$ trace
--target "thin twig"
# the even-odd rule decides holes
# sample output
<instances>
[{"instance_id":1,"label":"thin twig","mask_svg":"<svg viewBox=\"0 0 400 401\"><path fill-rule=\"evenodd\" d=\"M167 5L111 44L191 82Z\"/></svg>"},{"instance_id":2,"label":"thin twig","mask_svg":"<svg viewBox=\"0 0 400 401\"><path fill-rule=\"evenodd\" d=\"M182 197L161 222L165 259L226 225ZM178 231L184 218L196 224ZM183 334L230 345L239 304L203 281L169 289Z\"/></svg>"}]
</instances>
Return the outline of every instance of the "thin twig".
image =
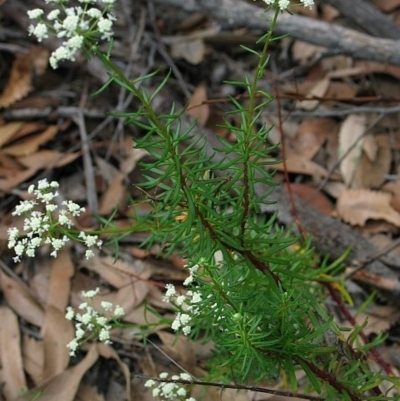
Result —
<instances>
[{"instance_id":1,"label":"thin twig","mask_svg":"<svg viewBox=\"0 0 400 401\"><path fill-rule=\"evenodd\" d=\"M156 43L157 49L160 54L164 59L171 69L177 80L178 84L187 100L191 98L191 94L189 91L181 73L167 51L162 40L159 30L157 26L156 19L155 9L153 0L148 0L148 8L150 20L151 25L153 30L156 37Z\"/></svg>"},{"instance_id":2,"label":"thin twig","mask_svg":"<svg viewBox=\"0 0 400 401\"><path fill-rule=\"evenodd\" d=\"M299 398L312 401L325 401L326 399L321 397L308 395L286 391L277 390L261 387L255 386L251 386L236 384L229 384L213 382L206 381L192 380L194 381L181 380L163 379L155 377L148 377L140 375L135 375L132 377L147 380L153 380L157 382L174 383L178 383L188 385L196 385L212 387L217 387L222 390L226 389L243 390L269 394L287 397L295 398Z\"/></svg>"},{"instance_id":3,"label":"thin twig","mask_svg":"<svg viewBox=\"0 0 400 401\"><path fill-rule=\"evenodd\" d=\"M88 205L91 213L97 213L98 207L98 202L95 184L95 174L92 159L90 152L89 139L87 133L86 126L83 113L79 110L75 117L73 117L73 121L77 124L81 138L82 146L83 160L85 177L86 185L86 189Z\"/></svg>"}]
</instances>

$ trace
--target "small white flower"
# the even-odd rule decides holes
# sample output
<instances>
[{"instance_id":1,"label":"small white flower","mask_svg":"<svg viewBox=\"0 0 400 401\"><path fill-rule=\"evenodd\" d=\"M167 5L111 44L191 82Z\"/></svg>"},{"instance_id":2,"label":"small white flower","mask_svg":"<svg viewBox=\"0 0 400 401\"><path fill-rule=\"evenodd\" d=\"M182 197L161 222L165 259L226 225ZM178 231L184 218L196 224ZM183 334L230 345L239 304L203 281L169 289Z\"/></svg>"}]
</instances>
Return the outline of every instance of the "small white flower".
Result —
<instances>
[{"instance_id":1,"label":"small white flower","mask_svg":"<svg viewBox=\"0 0 400 401\"><path fill-rule=\"evenodd\" d=\"M46 178L38 181L37 188L39 191L49 189L47 188L54 187L54 186L50 184Z\"/></svg>"},{"instance_id":2,"label":"small white flower","mask_svg":"<svg viewBox=\"0 0 400 401\"><path fill-rule=\"evenodd\" d=\"M62 24L63 28L69 33L73 33L76 31L79 21L79 17L76 15L68 15L65 19Z\"/></svg>"},{"instance_id":3,"label":"small white flower","mask_svg":"<svg viewBox=\"0 0 400 401\"><path fill-rule=\"evenodd\" d=\"M152 387L157 383L154 380L150 379L146 381L144 385L146 387Z\"/></svg>"},{"instance_id":4,"label":"small white flower","mask_svg":"<svg viewBox=\"0 0 400 401\"><path fill-rule=\"evenodd\" d=\"M122 307L118 305L117 305L114 311L114 316L115 318L119 318L125 315L125 311L124 311L123 307Z\"/></svg>"},{"instance_id":5,"label":"small white flower","mask_svg":"<svg viewBox=\"0 0 400 401\"><path fill-rule=\"evenodd\" d=\"M95 290L83 291L81 292L81 296L84 298L93 298L100 293L100 289L98 286Z\"/></svg>"},{"instance_id":6,"label":"small white flower","mask_svg":"<svg viewBox=\"0 0 400 401\"><path fill-rule=\"evenodd\" d=\"M40 17L44 14L44 11L41 9L34 9L27 12L30 19L36 19Z\"/></svg>"},{"instance_id":7,"label":"small white flower","mask_svg":"<svg viewBox=\"0 0 400 401\"><path fill-rule=\"evenodd\" d=\"M75 314L75 313L72 307L68 306L70 307L67 307L67 312L65 316L66 319L68 320L72 320L74 318Z\"/></svg>"},{"instance_id":8,"label":"small white flower","mask_svg":"<svg viewBox=\"0 0 400 401\"><path fill-rule=\"evenodd\" d=\"M192 295L192 298L191 303L198 303L202 301L201 295L202 294L198 292L194 292Z\"/></svg>"},{"instance_id":9,"label":"small white flower","mask_svg":"<svg viewBox=\"0 0 400 401\"><path fill-rule=\"evenodd\" d=\"M194 280L194 278L192 274L191 274L184 280L183 285L186 286L190 285Z\"/></svg>"},{"instance_id":10,"label":"small white flower","mask_svg":"<svg viewBox=\"0 0 400 401\"><path fill-rule=\"evenodd\" d=\"M16 246L19 235L19 230L15 227L11 227L13 228L8 228L7 232L8 234L8 248L13 248Z\"/></svg>"},{"instance_id":11,"label":"small white flower","mask_svg":"<svg viewBox=\"0 0 400 401\"><path fill-rule=\"evenodd\" d=\"M17 205L15 209L12 213L13 216L20 216L25 213L30 212L35 206L36 204L37 203L31 200L24 200L26 201L21 201L19 205Z\"/></svg>"},{"instance_id":12,"label":"small white flower","mask_svg":"<svg viewBox=\"0 0 400 401\"><path fill-rule=\"evenodd\" d=\"M101 307L106 311L111 311L113 307L113 304L110 302L106 301L102 301L101 303Z\"/></svg>"},{"instance_id":13,"label":"small white flower","mask_svg":"<svg viewBox=\"0 0 400 401\"><path fill-rule=\"evenodd\" d=\"M314 5L314 0L300 0L304 7L307 7L311 9Z\"/></svg>"},{"instance_id":14,"label":"small white flower","mask_svg":"<svg viewBox=\"0 0 400 401\"><path fill-rule=\"evenodd\" d=\"M67 348L71 349L70 350L70 354L71 356L75 356L76 352L77 348L78 350L79 344L78 342L75 338L67 344Z\"/></svg>"},{"instance_id":15,"label":"small white flower","mask_svg":"<svg viewBox=\"0 0 400 401\"><path fill-rule=\"evenodd\" d=\"M85 253L85 259L88 260L94 258L95 256L94 252L91 250L86 250Z\"/></svg>"},{"instance_id":16,"label":"small white flower","mask_svg":"<svg viewBox=\"0 0 400 401\"><path fill-rule=\"evenodd\" d=\"M168 399L172 399L174 396L175 390L177 386L175 383L165 383L165 384L161 389L161 391L164 397Z\"/></svg>"},{"instance_id":17,"label":"small white flower","mask_svg":"<svg viewBox=\"0 0 400 401\"><path fill-rule=\"evenodd\" d=\"M168 378L169 374L166 372L162 372L159 374L159 378L161 379L165 379Z\"/></svg>"},{"instance_id":18,"label":"small white flower","mask_svg":"<svg viewBox=\"0 0 400 401\"><path fill-rule=\"evenodd\" d=\"M165 302L169 302L172 297L176 294L175 286L172 284L167 283L165 287L167 291L166 292L163 298L164 303Z\"/></svg>"},{"instance_id":19,"label":"small white flower","mask_svg":"<svg viewBox=\"0 0 400 401\"><path fill-rule=\"evenodd\" d=\"M97 25L99 32L103 34L101 38L102 39L104 39L109 40L111 37L113 33L112 30L112 20L109 18L105 18L101 17L98 21Z\"/></svg>"},{"instance_id":20,"label":"small white flower","mask_svg":"<svg viewBox=\"0 0 400 401\"><path fill-rule=\"evenodd\" d=\"M58 217L58 221L60 225L65 226L68 228L71 228L73 224L73 223L69 217L68 218L67 213L65 210L61 210L59 213Z\"/></svg>"},{"instance_id":21,"label":"small white flower","mask_svg":"<svg viewBox=\"0 0 400 401\"><path fill-rule=\"evenodd\" d=\"M79 35L76 35L72 37L67 41L67 46L71 48L72 49L77 50L81 48L83 44L84 39L83 36Z\"/></svg>"},{"instance_id":22,"label":"small white flower","mask_svg":"<svg viewBox=\"0 0 400 401\"><path fill-rule=\"evenodd\" d=\"M176 302L177 305L180 306L186 301L186 297L183 295L181 295L177 297L175 302Z\"/></svg>"},{"instance_id":23,"label":"small white flower","mask_svg":"<svg viewBox=\"0 0 400 401\"><path fill-rule=\"evenodd\" d=\"M51 212L55 212L53 211L57 210L58 206L54 204L47 204L46 207L46 211Z\"/></svg>"},{"instance_id":24,"label":"small white flower","mask_svg":"<svg viewBox=\"0 0 400 401\"><path fill-rule=\"evenodd\" d=\"M91 8L86 12L89 17L98 19L102 16L102 12L99 9L95 8Z\"/></svg>"},{"instance_id":25,"label":"small white flower","mask_svg":"<svg viewBox=\"0 0 400 401\"><path fill-rule=\"evenodd\" d=\"M180 376L181 379L183 380L192 382L193 380L192 376L190 374L186 373L181 373Z\"/></svg>"},{"instance_id":26,"label":"small white flower","mask_svg":"<svg viewBox=\"0 0 400 401\"><path fill-rule=\"evenodd\" d=\"M55 9L57 10L53 10L48 14L47 19L51 21L57 19L59 17L60 11L61 10Z\"/></svg>"},{"instance_id":27,"label":"small white flower","mask_svg":"<svg viewBox=\"0 0 400 401\"><path fill-rule=\"evenodd\" d=\"M109 327L102 328L99 334L99 340L107 344L108 343L109 345L110 341L110 336Z\"/></svg>"},{"instance_id":28,"label":"small white flower","mask_svg":"<svg viewBox=\"0 0 400 401\"><path fill-rule=\"evenodd\" d=\"M290 5L290 0L279 0L278 5L279 3L279 8L282 10L286 10Z\"/></svg>"},{"instance_id":29,"label":"small white flower","mask_svg":"<svg viewBox=\"0 0 400 401\"><path fill-rule=\"evenodd\" d=\"M76 327L75 335L75 339L78 340L82 339L84 337L85 331L80 327Z\"/></svg>"},{"instance_id":30,"label":"small white flower","mask_svg":"<svg viewBox=\"0 0 400 401\"><path fill-rule=\"evenodd\" d=\"M186 396L187 392L183 387L180 387L176 392L177 395L180 396Z\"/></svg>"},{"instance_id":31,"label":"small white flower","mask_svg":"<svg viewBox=\"0 0 400 401\"><path fill-rule=\"evenodd\" d=\"M69 201L63 201L61 205L66 206L67 210L73 215L71 216L77 217L81 215L81 214L85 212L85 208L80 206L72 201L68 200ZM77 38L76 35L74 38L70 38L72 39ZM78 40L80 39L76 39L74 40Z\"/></svg>"},{"instance_id":32,"label":"small white flower","mask_svg":"<svg viewBox=\"0 0 400 401\"><path fill-rule=\"evenodd\" d=\"M96 319L96 323L102 326L105 326L107 323L108 319L104 316L98 316Z\"/></svg>"},{"instance_id":33,"label":"small white flower","mask_svg":"<svg viewBox=\"0 0 400 401\"><path fill-rule=\"evenodd\" d=\"M180 313L178 313L173 322L171 326L171 327L174 331L178 331L179 330L181 326L180 317Z\"/></svg>"},{"instance_id":34,"label":"small white flower","mask_svg":"<svg viewBox=\"0 0 400 401\"><path fill-rule=\"evenodd\" d=\"M51 54L49 62L53 69L55 69L58 67L58 63L61 61L66 60L70 60L73 55L73 54L70 49L69 49L65 46L61 46L58 48Z\"/></svg>"}]
</instances>

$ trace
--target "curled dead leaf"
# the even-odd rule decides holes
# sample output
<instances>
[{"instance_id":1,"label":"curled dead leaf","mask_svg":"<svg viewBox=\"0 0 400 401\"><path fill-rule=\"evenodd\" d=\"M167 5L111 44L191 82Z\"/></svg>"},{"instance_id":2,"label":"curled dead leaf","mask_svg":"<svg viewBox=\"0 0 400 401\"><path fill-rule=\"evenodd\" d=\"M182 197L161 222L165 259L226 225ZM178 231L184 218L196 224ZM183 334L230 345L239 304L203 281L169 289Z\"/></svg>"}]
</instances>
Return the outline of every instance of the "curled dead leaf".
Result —
<instances>
[{"instance_id":1,"label":"curled dead leaf","mask_svg":"<svg viewBox=\"0 0 400 401\"><path fill-rule=\"evenodd\" d=\"M364 226L368 219L378 220L381 219L400 227L400 214L394 210L390 204L391 200L391 195L387 193L361 189L350 189L340 193L337 203L336 209L337 215L350 224Z\"/></svg>"},{"instance_id":2,"label":"curled dead leaf","mask_svg":"<svg viewBox=\"0 0 400 401\"><path fill-rule=\"evenodd\" d=\"M2 377L4 381L2 384L2 391L7 399L12 399L18 396L21 392L26 390L27 386L22 361L22 355L20 343L20 336L19 325L17 317L11 309L7 307L0 307L0 363L3 368Z\"/></svg>"},{"instance_id":3,"label":"curled dead leaf","mask_svg":"<svg viewBox=\"0 0 400 401\"><path fill-rule=\"evenodd\" d=\"M43 47L39 46L36 46L26 53L20 54L17 56L12 66L9 79L0 97L0 107L6 107L21 99L31 92L33 88L32 82L33 76L41 76L45 71L47 66L49 55L49 51Z\"/></svg>"},{"instance_id":4,"label":"curled dead leaf","mask_svg":"<svg viewBox=\"0 0 400 401\"><path fill-rule=\"evenodd\" d=\"M365 115L358 115L352 114L345 119L342 124L339 131L339 141L338 156L341 160L340 169L343 179L347 186L351 186L361 158L363 147L364 138L363 136L366 130L366 124L367 124Z\"/></svg>"}]
</instances>

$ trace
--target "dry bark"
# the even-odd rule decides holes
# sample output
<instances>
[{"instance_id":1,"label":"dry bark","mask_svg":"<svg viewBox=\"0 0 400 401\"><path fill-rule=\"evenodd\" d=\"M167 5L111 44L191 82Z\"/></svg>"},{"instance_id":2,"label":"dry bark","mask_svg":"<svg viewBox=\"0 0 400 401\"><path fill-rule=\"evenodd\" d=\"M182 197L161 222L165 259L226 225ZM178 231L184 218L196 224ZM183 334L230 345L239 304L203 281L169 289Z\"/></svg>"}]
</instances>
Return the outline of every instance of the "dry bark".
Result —
<instances>
[{"instance_id":1,"label":"dry bark","mask_svg":"<svg viewBox=\"0 0 400 401\"><path fill-rule=\"evenodd\" d=\"M377 37L393 39L400 39L400 27L384 14L375 6L364 0L322 0L322 2L330 5L336 8L345 17L350 21L354 21L357 25L370 34Z\"/></svg>"},{"instance_id":2,"label":"dry bark","mask_svg":"<svg viewBox=\"0 0 400 401\"><path fill-rule=\"evenodd\" d=\"M336 53L348 55L357 59L361 59L400 65L400 43L396 40L376 38L350 29L301 16L284 13L279 17L276 29L276 34L288 34L293 38L328 48ZM271 12L266 12L255 5L235 0L154 0L156 4L182 9L188 12L202 12L209 15L222 22L229 24L232 28L245 27L256 29L267 30L270 26L268 18L272 17Z\"/></svg>"}]
</instances>

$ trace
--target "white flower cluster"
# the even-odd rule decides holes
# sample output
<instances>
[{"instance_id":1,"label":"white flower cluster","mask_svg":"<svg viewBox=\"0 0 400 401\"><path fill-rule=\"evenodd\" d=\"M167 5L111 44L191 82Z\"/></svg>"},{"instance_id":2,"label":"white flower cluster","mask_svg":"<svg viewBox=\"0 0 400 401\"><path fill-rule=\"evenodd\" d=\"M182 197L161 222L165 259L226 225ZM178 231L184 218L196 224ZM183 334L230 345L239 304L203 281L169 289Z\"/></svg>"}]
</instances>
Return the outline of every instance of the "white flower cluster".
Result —
<instances>
[{"instance_id":1,"label":"white flower cluster","mask_svg":"<svg viewBox=\"0 0 400 401\"><path fill-rule=\"evenodd\" d=\"M60 184L54 181L49 183L46 178L38 182L37 187L31 185L28 189L28 193L33 194L36 200L29 200L21 201L12 213L13 216L19 216L23 215L27 216L24 220L23 230L22 234L16 227L8 228L8 248L13 249L15 253L14 262L19 262L24 255L31 257L35 257L36 249L42 245L49 244L52 249L51 256L57 257L58 251L71 239L64 233L73 226L72 217L77 217L86 210L70 200L61 202L61 207L55 202L60 194L56 191ZM85 256L88 259L94 256L93 247L101 247L102 241L98 239L98 235L91 235L81 232L79 235L80 240L84 243L87 248ZM58 212L57 218L53 217L54 212ZM37 207L42 210L34 210Z\"/></svg>"},{"instance_id":2,"label":"white flower cluster","mask_svg":"<svg viewBox=\"0 0 400 401\"><path fill-rule=\"evenodd\" d=\"M46 0L46 3L54 3L58 8L50 11L46 17L42 9L35 9L28 11L29 18L38 22L34 25L30 25L28 29L29 35L34 35L39 42L49 37L49 33L65 40L50 56L50 64L55 70L61 61L68 60L75 61L75 55L83 46L85 42L89 46L96 43L94 41L99 37L103 40L110 40L113 34L112 25L116 18L108 12L114 4L115 0L100 0L104 5L103 11L95 7L99 0L77 0L83 6L73 7L64 7L69 0Z\"/></svg>"},{"instance_id":3,"label":"white flower cluster","mask_svg":"<svg viewBox=\"0 0 400 401\"><path fill-rule=\"evenodd\" d=\"M185 335L189 335L191 332L191 328L190 324L193 315L196 315L200 313L199 304L202 300L201 294L196 291L187 291L185 295L177 295L177 294L174 284L166 284L166 292L163 298L164 302L171 302L171 301L184 310L184 312L178 312L176 315L171 327L174 331L182 330ZM194 277L199 268L198 264L188 268L190 274L183 284L186 286L190 285L194 281Z\"/></svg>"},{"instance_id":4,"label":"white flower cluster","mask_svg":"<svg viewBox=\"0 0 400 401\"><path fill-rule=\"evenodd\" d=\"M173 381L174 380L181 380L189 382L193 382L192 376L186 373L182 373L179 375L174 375L169 379L168 378L168 372L163 372L159 374L160 382L152 379L147 380L144 386L150 388L154 387L152 393L153 397L158 397L162 400L176 400L176 399L188 401L196 401L195 397L190 397L186 398L187 390L183 387L177 383ZM161 381L161 380L171 380L171 381ZM158 385L155 387L156 383Z\"/></svg>"},{"instance_id":5,"label":"white flower cluster","mask_svg":"<svg viewBox=\"0 0 400 401\"><path fill-rule=\"evenodd\" d=\"M291 5L290 0L264 0L265 3L270 6L278 6L281 11L285 10ZM314 0L300 0L300 3L305 7L312 8L314 4Z\"/></svg>"},{"instance_id":6,"label":"white flower cluster","mask_svg":"<svg viewBox=\"0 0 400 401\"><path fill-rule=\"evenodd\" d=\"M75 338L67 344L67 348L69 348L71 356L75 356L77 350L84 340L84 336L89 333L89 337L97 336L100 341L106 344L111 344L110 335L110 331L113 327L112 323L124 316L125 313L123 308L118 305L114 306L112 303L105 301L101 301L102 312L98 312L88 303L92 303L94 297L99 294L100 288L95 288L97 289L85 292L82 292L82 297L90 301L81 303L78 308L82 313L76 313L72 307L68 307L65 317L68 320L75 320Z\"/></svg>"}]
</instances>

